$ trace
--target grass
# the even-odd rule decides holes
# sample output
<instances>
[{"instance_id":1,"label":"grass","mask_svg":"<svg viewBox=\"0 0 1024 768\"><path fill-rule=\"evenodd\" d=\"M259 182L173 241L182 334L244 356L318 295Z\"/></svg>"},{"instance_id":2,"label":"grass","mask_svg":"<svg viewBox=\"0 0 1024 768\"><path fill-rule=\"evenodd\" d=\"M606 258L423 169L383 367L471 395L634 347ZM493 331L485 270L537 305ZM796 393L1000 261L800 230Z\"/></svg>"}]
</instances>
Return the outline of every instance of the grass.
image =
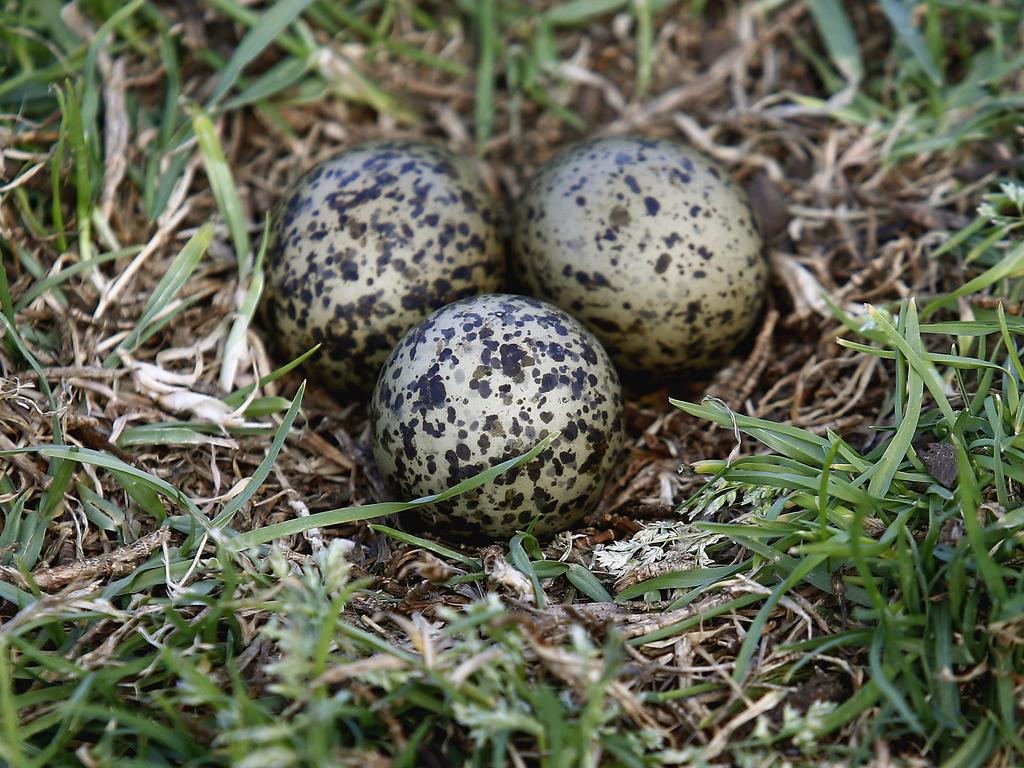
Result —
<instances>
[{"instance_id":1,"label":"grass","mask_svg":"<svg viewBox=\"0 0 1024 768\"><path fill-rule=\"evenodd\" d=\"M858 453L833 432L824 437L738 416L719 406L676 402L684 411L749 434L777 451L770 455L701 463L699 470L714 474L714 480L686 506L697 517L713 498L727 490L771 489L769 498L730 523L699 523L697 527L743 541L751 551L767 558L763 564L752 558L750 569L774 571L778 585L749 628L732 673L736 682L744 682L774 601L806 580L849 601L854 626L811 643L793 644L808 655L799 664L808 665L822 646L859 645L869 651L871 676L853 706L845 706L844 718L877 704L889 722L888 737L920 736L941 754L954 754L967 734L978 734L990 753L999 739L1020 750L1016 689L1005 673L1020 668L1019 648L1006 640L1018 632L1023 617L1020 588L1024 577L1012 504L1014 478L1024 478L1016 448L1020 381L1019 354L1002 311L970 328L970 336L995 339L975 356L929 354L923 338L937 331L921 324L912 298L894 319L877 310L864 319L877 346L856 346L865 353L895 359L899 387L894 394L894 431L869 454ZM922 443L941 446L956 474L948 479L922 457ZM971 696L957 688L956 668L974 668ZM843 720L825 717L819 736L842 724ZM925 382L935 405L923 408ZM965 324L954 324L959 335L969 335ZM958 384L949 395L945 383Z\"/></svg>"},{"instance_id":2,"label":"grass","mask_svg":"<svg viewBox=\"0 0 1024 768\"><path fill-rule=\"evenodd\" d=\"M1019 123L1024 67L1020 2L758 2L728 11L712 3L659 0L570 0L535 7L515 0L428 5L388 0L359 2L210 0L195 17L159 2L41 1L0 7L0 704L0 763L7 765L483 765L598 766L835 764L1014 765L1024 762L1021 716L1024 450L1021 353L1024 253ZM529 170L572 140L613 126L695 141L749 187L763 220L781 205L784 223L772 229L774 329L724 372L629 396L630 450L601 510L582 530L540 543L527 530L493 547L460 547L403 531L402 518L436 499L381 503L365 455L363 403L334 403L287 360L272 361L256 321L269 214L282 187L343 143L380 135L428 136L475 155L501 196L514 197ZM481 483L537 455L544 445L463 485Z\"/></svg>"}]
</instances>

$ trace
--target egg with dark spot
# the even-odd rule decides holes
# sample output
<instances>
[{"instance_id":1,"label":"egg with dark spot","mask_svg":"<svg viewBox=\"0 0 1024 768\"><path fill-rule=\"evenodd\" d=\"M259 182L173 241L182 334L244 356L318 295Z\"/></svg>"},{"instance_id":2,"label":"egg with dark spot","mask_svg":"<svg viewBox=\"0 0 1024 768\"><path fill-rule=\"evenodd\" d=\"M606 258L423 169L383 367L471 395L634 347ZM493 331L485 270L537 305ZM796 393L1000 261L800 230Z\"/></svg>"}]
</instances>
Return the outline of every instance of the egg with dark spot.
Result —
<instances>
[{"instance_id":1,"label":"egg with dark spot","mask_svg":"<svg viewBox=\"0 0 1024 768\"><path fill-rule=\"evenodd\" d=\"M380 366L397 341L413 326L436 309L458 299L502 288L506 265L496 207L471 164L439 146L403 141L378 141L352 148L317 166L300 180L276 212L273 234L266 262L266 284L262 308L263 320L281 354L294 359L318 343L323 346L309 364L315 376L338 395L364 395L371 390Z\"/></svg>"},{"instance_id":2,"label":"egg with dark spot","mask_svg":"<svg viewBox=\"0 0 1024 768\"><path fill-rule=\"evenodd\" d=\"M587 324L599 337L620 369L657 375L712 366L732 351L750 330L763 305L767 274L764 244L745 194L718 165L691 147L669 141L624 137L595 140L579 144L542 167L528 182L514 213L512 260L516 275L528 292L568 310Z\"/></svg>"},{"instance_id":3,"label":"egg with dark spot","mask_svg":"<svg viewBox=\"0 0 1024 768\"><path fill-rule=\"evenodd\" d=\"M567 529L596 507L623 447L623 400L617 372L599 341L578 321L558 308L532 297L492 294L465 299L438 310L410 331L396 347L381 369L370 407L374 457L394 497L404 501L440 492L496 464L527 452L546 436L557 433L559 437L535 459L449 501L425 507L422 513L434 533L451 538L506 537L540 517L534 533L545 535Z\"/></svg>"}]
</instances>

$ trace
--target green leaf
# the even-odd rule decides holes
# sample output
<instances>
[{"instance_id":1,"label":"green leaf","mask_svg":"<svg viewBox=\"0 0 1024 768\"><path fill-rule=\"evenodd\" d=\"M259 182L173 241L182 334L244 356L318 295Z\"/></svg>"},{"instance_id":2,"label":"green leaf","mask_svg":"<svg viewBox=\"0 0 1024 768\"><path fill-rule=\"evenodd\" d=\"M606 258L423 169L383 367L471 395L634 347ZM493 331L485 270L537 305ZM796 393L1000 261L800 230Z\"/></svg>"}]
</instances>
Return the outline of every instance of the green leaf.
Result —
<instances>
[{"instance_id":1,"label":"green leaf","mask_svg":"<svg viewBox=\"0 0 1024 768\"><path fill-rule=\"evenodd\" d=\"M290 405L290 401L286 398L276 396L256 397L245 410L243 415L248 419L255 419L260 418L287 410Z\"/></svg>"},{"instance_id":2,"label":"green leaf","mask_svg":"<svg viewBox=\"0 0 1024 768\"><path fill-rule=\"evenodd\" d=\"M19 534L26 501L30 497L27 489L16 497L8 509L0 531L0 563L9 563L11 552L19 538Z\"/></svg>"},{"instance_id":3,"label":"green leaf","mask_svg":"<svg viewBox=\"0 0 1024 768\"><path fill-rule=\"evenodd\" d=\"M750 417L735 413L723 403L708 397L699 405L669 398L669 402L674 406L693 416L711 421L729 429L739 429L784 455L806 464L820 466L831 447L829 442L823 438L798 428L765 420Z\"/></svg>"},{"instance_id":4,"label":"green leaf","mask_svg":"<svg viewBox=\"0 0 1024 768\"><path fill-rule=\"evenodd\" d=\"M238 311L235 315L222 355L222 364L219 382L222 390L227 391L233 386L239 360L242 356L249 327L256 312L264 286L265 278L262 266L270 238L270 220L269 215L265 222L259 249L252 267L249 286L246 291Z\"/></svg>"},{"instance_id":5,"label":"green leaf","mask_svg":"<svg viewBox=\"0 0 1024 768\"><path fill-rule=\"evenodd\" d=\"M979 727L973 729L955 752L940 764L940 768L980 768L987 764L992 752L998 745L998 733L989 721L983 721Z\"/></svg>"},{"instance_id":6,"label":"green leaf","mask_svg":"<svg viewBox=\"0 0 1024 768\"><path fill-rule=\"evenodd\" d=\"M904 699L891 677L889 668L884 665L882 659L883 646L886 641L886 632L879 631L874 634L869 651L869 664L871 671L871 679L877 686L882 695L897 711L911 730L920 735L924 734L924 729L919 719Z\"/></svg>"},{"instance_id":7,"label":"green leaf","mask_svg":"<svg viewBox=\"0 0 1024 768\"><path fill-rule=\"evenodd\" d=\"M741 609L765 598L763 594L747 594L740 597L729 600L690 617L642 636L633 638L627 641L629 645L640 646L680 634L691 627L700 625L718 616Z\"/></svg>"},{"instance_id":8,"label":"green leaf","mask_svg":"<svg viewBox=\"0 0 1024 768\"><path fill-rule=\"evenodd\" d=\"M74 181L76 197L76 225L78 230L79 256L82 262L90 263L94 257L91 237L92 211L95 196L94 173L97 162L90 139L85 113L88 108L85 97L85 82L67 80L63 89L56 87L55 92L62 115L62 131L66 131L67 138L70 143L74 160Z\"/></svg>"},{"instance_id":9,"label":"green leaf","mask_svg":"<svg viewBox=\"0 0 1024 768\"><path fill-rule=\"evenodd\" d=\"M48 527L62 508L65 492L72 478L76 465L72 462L57 460L51 466L52 480L43 494L37 511L26 516L22 528L22 534L17 556L25 568L31 570L36 564L41 551L45 534Z\"/></svg>"},{"instance_id":10,"label":"green leaf","mask_svg":"<svg viewBox=\"0 0 1024 768\"><path fill-rule=\"evenodd\" d=\"M142 248L135 246L101 254L95 257L89 262L79 261L37 282L19 298L15 306L15 311L21 312L39 297L60 285L72 277L80 273L91 269L97 265L109 262L121 258L137 254Z\"/></svg>"},{"instance_id":11,"label":"green leaf","mask_svg":"<svg viewBox=\"0 0 1024 768\"><path fill-rule=\"evenodd\" d=\"M87 518L95 525L102 530L116 532L125 521L124 511L116 504L109 500L104 498L84 484L79 482L76 486L76 491L81 502Z\"/></svg>"},{"instance_id":12,"label":"green leaf","mask_svg":"<svg viewBox=\"0 0 1024 768\"><path fill-rule=\"evenodd\" d=\"M6 317L8 327L15 327L15 311L13 302L9 288L9 281L4 262L3 250L0 248L0 311ZM5 338L5 344L11 344L11 342Z\"/></svg>"},{"instance_id":13,"label":"green leaf","mask_svg":"<svg viewBox=\"0 0 1024 768\"><path fill-rule=\"evenodd\" d=\"M5 337L11 341L21 356L37 375L40 388L45 395L52 410L51 425L55 442L63 442L64 438L63 429L59 418L57 404L45 374L41 366L26 344L14 325L8 320L5 314L0 313L0 324L5 332Z\"/></svg>"},{"instance_id":14,"label":"green leaf","mask_svg":"<svg viewBox=\"0 0 1024 768\"><path fill-rule=\"evenodd\" d=\"M3 739L0 739L0 756L8 765L18 768L29 765L23 742L21 723L19 721L19 710L14 701L14 694L17 689L16 685L12 650L10 642L5 636L0 635L0 730L3 734ZM0 584L5 587L10 585Z\"/></svg>"},{"instance_id":15,"label":"green leaf","mask_svg":"<svg viewBox=\"0 0 1024 768\"><path fill-rule=\"evenodd\" d=\"M944 391L944 384L935 367L924 359L917 348L901 335L884 314L870 307L869 312L878 327L885 335L890 345L899 350L906 359L908 364L920 375L946 421L951 429L955 429L956 416ZM915 300L911 298L908 303L915 304ZM919 338L917 347L921 347Z\"/></svg>"},{"instance_id":16,"label":"green leaf","mask_svg":"<svg viewBox=\"0 0 1024 768\"><path fill-rule=\"evenodd\" d=\"M298 357L259 379L258 386L262 387L281 378L299 366L319 350L320 345L318 344ZM257 384L249 384L229 394L223 398L223 402L229 407L234 408L241 406L257 386Z\"/></svg>"},{"instance_id":17,"label":"green leaf","mask_svg":"<svg viewBox=\"0 0 1024 768\"><path fill-rule=\"evenodd\" d=\"M223 104L223 111L232 111L251 104L265 100L295 85L309 70L309 64L305 59L297 58L286 58L263 74L245 88L241 93Z\"/></svg>"},{"instance_id":18,"label":"green leaf","mask_svg":"<svg viewBox=\"0 0 1024 768\"><path fill-rule=\"evenodd\" d=\"M231 441L207 435L190 428L167 424L147 424L126 429L122 432L117 441L119 447L167 445L187 446L216 445L233 446Z\"/></svg>"},{"instance_id":19,"label":"green leaf","mask_svg":"<svg viewBox=\"0 0 1024 768\"><path fill-rule=\"evenodd\" d=\"M91 449L59 445L41 445L32 447L4 450L0 452L0 457L22 454L36 453L51 459L59 459L88 464L121 473L170 500L205 530L210 531L209 522L191 499L169 483L108 454Z\"/></svg>"},{"instance_id":20,"label":"green leaf","mask_svg":"<svg viewBox=\"0 0 1024 768\"><path fill-rule=\"evenodd\" d=\"M645 96L650 85L653 73L654 27L654 14L650 0L631 0L636 18L636 87L638 96Z\"/></svg>"}]
</instances>

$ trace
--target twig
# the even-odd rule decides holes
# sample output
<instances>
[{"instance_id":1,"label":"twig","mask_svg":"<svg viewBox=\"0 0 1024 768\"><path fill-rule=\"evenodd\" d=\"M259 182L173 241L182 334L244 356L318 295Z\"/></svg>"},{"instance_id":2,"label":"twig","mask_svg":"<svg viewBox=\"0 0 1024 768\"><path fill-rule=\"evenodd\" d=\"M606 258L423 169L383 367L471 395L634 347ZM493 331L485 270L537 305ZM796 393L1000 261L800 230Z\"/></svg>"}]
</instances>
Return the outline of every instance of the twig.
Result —
<instances>
[{"instance_id":1,"label":"twig","mask_svg":"<svg viewBox=\"0 0 1024 768\"><path fill-rule=\"evenodd\" d=\"M74 582L89 581L105 577L118 578L131 572L138 561L146 557L170 538L170 531L166 529L160 529L114 551L53 568L40 569L32 574L32 578L39 588L46 591L54 591ZM0 566L0 578L10 582L24 583L25 579L16 569Z\"/></svg>"},{"instance_id":2,"label":"twig","mask_svg":"<svg viewBox=\"0 0 1024 768\"><path fill-rule=\"evenodd\" d=\"M119 369L113 370L105 369L99 366L56 366L42 369L43 374L48 380L52 378L85 378L107 380L117 379L130 372L126 369ZM39 380L39 374L34 370L25 370L14 375L18 378L25 380Z\"/></svg>"}]
</instances>

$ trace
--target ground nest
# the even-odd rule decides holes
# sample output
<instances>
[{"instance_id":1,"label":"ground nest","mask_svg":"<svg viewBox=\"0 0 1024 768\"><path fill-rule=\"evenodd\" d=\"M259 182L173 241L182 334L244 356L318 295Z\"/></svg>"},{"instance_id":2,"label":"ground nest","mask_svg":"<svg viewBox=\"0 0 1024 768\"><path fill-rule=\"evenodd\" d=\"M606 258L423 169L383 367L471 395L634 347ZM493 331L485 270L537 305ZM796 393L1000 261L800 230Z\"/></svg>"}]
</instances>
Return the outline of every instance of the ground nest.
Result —
<instances>
[{"instance_id":1,"label":"ground nest","mask_svg":"<svg viewBox=\"0 0 1024 768\"><path fill-rule=\"evenodd\" d=\"M871 592L858 555L776 591L801 566L778 489L724 479L712 490L697 463L780 453L779 442L750 439L762 425L712 415L731 413L800 430L881 463L914 387L900 352L878 356L836 341L872 306L888 311L901 335L918 322L906 314L984 274L1010 247L998 237L972 263L942 245L974 222L981 197L1019 174L1020 133L998 91L1024 88L1019 59L978 79L978 94L958 101L927 79L936 34L949 36L940 61L947 85L971 78L984 50L1009 56L994 40L1022 42L1009 2L977 16L946 3L927 20L870 3L647 3L363 3L346 10L328 3L67 5L54 19L14 5L8 70L24 66L0 117L0 240L4 262L0 450L63 444L90 452L86 462L63 449L6 453L1 460L0 722L23 732L0 757L12 765L137 759L249 764L469 764L624 765L903 761L931 764L931 733L951 756L966 738L941 708L926 730L913 720L943 696L983 702L980 664L1021 670L995 654L951 655L951 689L900 687L898 699L857 697L878 670L899 671L873 659ZM533 170L580 137L628 133L687 141L723 164L748 191L767 242L772 275L766 309L751 335L719 371L627 385L627 450L597 512L554 540L459 544L403 524L414 511L303 529L308 515L390 500L372 463L365 401L340 401L298 368L250 393L254 380L285 364L252 314L253 265L268 215L288 187L311 166L353 143L381 137L436 140L477 161L489 187L506 210ZM1021 307L1011 271L940 307L944 318L991 323L1000 301L1011 318ZM953 487L956 457L938 447L897 465L889 481ZM1006 678L1001 722L976 747L997 762L1014 764L1016 678ZM188 523L190 510L240 533L300 520L291 532L237 546L224 533ZM929 388L914 441L942 444L941 407ZM946 354L961 331L918 337L920 354ZM892 506L864 517L864 534L884 539ZM767 528L745 539L730 529L764 513ZM985 604L977 608L1012 646L1020 640ZM864 633L802 657L800 643ZM924 547L932 522L890 548ZM845 38L829 13L847 23L856 58L841 58ZM979 500L1012 506L996 485ZM704 404L705 412L675 408L669 398ZM302 645L320 632L322 649ZM130 719L137 707L154 725ZM91 671L96 692L80 688Z\"/></svg>"}]
</instances>

